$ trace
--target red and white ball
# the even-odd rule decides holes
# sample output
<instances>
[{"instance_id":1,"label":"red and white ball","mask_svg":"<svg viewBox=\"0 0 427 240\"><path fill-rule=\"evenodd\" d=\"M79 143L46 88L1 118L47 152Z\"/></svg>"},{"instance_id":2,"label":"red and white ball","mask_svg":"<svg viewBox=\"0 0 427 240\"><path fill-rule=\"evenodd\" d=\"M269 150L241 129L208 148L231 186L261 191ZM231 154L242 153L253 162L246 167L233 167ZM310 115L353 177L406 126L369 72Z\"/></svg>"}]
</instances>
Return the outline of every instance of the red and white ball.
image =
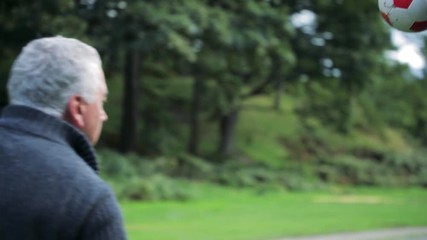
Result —
<instances>
[{"instance_id":1,"label":"red and white ball","mask_svg":"<svg viewBox=\"0 0 427 240\"><path fill-rule=\"evenodd\" d=\"M419 32L427 30L427 0L378 0L378 5L382 16L389 25L399 30L406 32Z\"/></svg>"}]
</instances>

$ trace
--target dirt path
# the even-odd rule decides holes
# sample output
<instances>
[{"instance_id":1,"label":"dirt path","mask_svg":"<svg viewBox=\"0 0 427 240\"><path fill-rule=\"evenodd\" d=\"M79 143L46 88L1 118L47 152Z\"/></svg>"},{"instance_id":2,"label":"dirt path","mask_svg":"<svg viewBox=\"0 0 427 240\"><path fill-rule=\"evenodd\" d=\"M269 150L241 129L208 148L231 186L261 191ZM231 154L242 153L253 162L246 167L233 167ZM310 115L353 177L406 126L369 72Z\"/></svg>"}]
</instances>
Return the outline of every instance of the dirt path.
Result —
<instances>
[{"instance_id":1,"label":"dirt path","mask_svg":"<svg viewBox=\"0 0 427 240\"><path fill-rule=\"evenodd\" d=\"M387 229L371 231L352 233L345 233L326 235L315 236L299 237L289 237L278 239L276 240L427 240L427 227L414 227L410 228Z\"/></svg>"}]
</instances>

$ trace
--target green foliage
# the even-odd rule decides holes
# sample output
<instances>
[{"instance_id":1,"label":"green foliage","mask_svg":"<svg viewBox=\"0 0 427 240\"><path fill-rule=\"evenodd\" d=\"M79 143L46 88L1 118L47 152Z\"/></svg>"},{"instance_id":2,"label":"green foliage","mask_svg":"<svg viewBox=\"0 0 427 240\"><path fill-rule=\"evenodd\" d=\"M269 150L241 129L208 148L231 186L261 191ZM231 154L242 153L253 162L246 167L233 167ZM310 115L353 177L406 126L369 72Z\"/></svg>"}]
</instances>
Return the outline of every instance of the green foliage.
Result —
<instances>
[{"instance_id":1,"label":"green foliage","mask_svg":"<svg viewBox=\"0 0 427 240\"><path fill-rule=\"evenodd\" d=\"M136 201L141 200L149 201L162 200L185 200L191 197L191 191L181 187L180 181L169 177L175 171L177 162L173 159L161 158L151 160L143 159L135 155L123 155L107 150L100 150L98 155L101 165L101 170L102 176L110 182L120 199Z\"/></svg>"},{"instance_id":2,"label":"green foliage","mask_svg":"<svg viewBox=\"0 0 427 240\"><path fill-rule=\"evenodd\" d=\"M227 166L222 166L220 172L217 177L217 181L223 184L228 185L235 187L253 187L251 188L261 187L266 184L271 184L275 182L278 177L276 173L264 167L260 166L240 166L235 164L230 166L226 165Z\"/></svg>"},{"instance_id":3,"label":"green foliage","mask_svg":"<svg viewBox=\"0 0 427 240\"><path fill-rule=\"evenodd\" d=\"M240 116L241 120L237 128L237 141L236 143L238 151L245 157L273 168L279 168L284 166L285 161L289 159L289 150L281 145L283 136L290 138L296 137L301 127L299 120L293 112L295 99L286 95L282 100L282 112L274 111L272 107L272 99L268 97L258 97L249 99L243 103L243 107Z\"/></svg>"},{"instance_id":4,"label":"green foliage","mask_svg":"<svg viewBox=\"0 0 427 240\"><path fill-rule=\"evenodd\" d=\"M426 164L424 160L425 153L378 153L377 159L356 157L352 156L337 156L333 159L323 159L319 167L319 173L325 180L330 181L354 185L396 186L405 186L414 185L425 186L425 178Z\"/></svg>"},{"instance_id":5,"label":"green foliage","mask_svg":"<svg viewBox=\"0 0 427 240\"><path fill-rule=\"evenodd\" d=\"M0 85L0 107L7 104L6 84L13 61L23 47L30 41L36 38L47 36L63 35L63 36L79 38L86 41L89 39L84 35L86 28L86 23L76 16L74 10L74 1L59 0L55 1L42 0L37 2L25 0L4 0L0 5Z\"/></svg>"},{"instance_id":6,"label":"green foliage","mask_svg":"<svg viewBox=\"0 0 427 240\"><path fill-rule=\"evenodd\" d=\"M174 171L174 175L181 176L190 179L195 179L210 180L214 178L216 170L215 166L203 159L191 155L183 154L177 157L177 163L178 165Z\"/></svg>"},{"instance_id":7,"label":"green foliage","mask_svg":"<svg viewBox=\"0 0 427 240\"><path fill-rule=\"evenodd\" d=\"M271 107L270 98L261 97L248 100L241 112L242 119L238 129L238 147L240 154L236 154L221 164L208 162L204 159L185 154L172 155L168 157L145 159L135 155L123 156L110 152L101 151L102 166L106 164L104 171L107 179L112 179L123 199L145 200L166 199L184 199L192 197L192 193L181 189L174 179L181 178L212 182L235 187L252 187L262 192L280 189L303 191L324 188L325 184L350 185L401 186L426 186L426 164L423 157L426 153L415 145L416 140L409 138L397 130L386 126L387 119L372 112L368 119L381 118L376 125L370 125L369 120L364 119L366 106L352 103L348 112L353 114L350 126L345 134L322 122L322 116L311 115L305 119L295 113L296 106L300 107L299 102L290 95L283 99L285 105L281 112L275 112ZM329 114L329 105L325 103L322 114ZM215 129L206 129L206 134L213 133ZM325 96L330 96L324 87Z\"/></svg>"},{"instance_id":8,"label":"green foliage","mask_svg":"<svg viewBox=\"0 0 427 240\"><path fill-rule=\"evenodd\" d=\"M351 109L352 97L348 95L348 93L341 88L337 79L324 79L323 81L315 82L310 82L302 86L303 88L301 98L302 99L301 104L296 110L301 120L304 122L314 116L324 126L333 128L338 131L343 132L347 132L351 127L351 115L350 113ZM311 123L307 122L304 124L308 125Z\"/></svg>"},{"instance_id":9,"label":"green foliage","mask_svg":"<svg viewBox=\"0 0 427 240\"><path fill-rule=\"evenodd\" d=\"M250 165L246 164L226 164L226 165L218 167L218 173L215 177L214 181L227 186L242 188L249 188L256 189L260 193L273 191L273 192L282 190L295 191L303 191L318 190L323 188L323 184L314 178L312 177L312 173L308 173L305 168L300 166L296 167L292 167L288 166L285 168L276 169L266 166L254 164Z\"/></svg>"},{"instance_id":10,"label":"green foliage","mask_svg":"<svg viewBox=\"0 0 427 240\"><path fill-rule=\"evenodd\" d=\"M191 195L181 191L180 186L173 178L178 177L218 182L232 186L300 190L321 187L323 181L329 183L367 185L426 185L427 171L422 157L427 139L427 101L424 95L427 85L424 80L414 80L406 68L387 60L383 52L391 47L389 31L380 18L375 2L321 0L317 1L210 1L206 0L152 1L46 1L36 2L7 0L0 4L0 60L0 78L4 86L13 59L24 44L33 38L60 34L81 39L94 45L100 51L103 58L110 88L110 100L105 107L111 118L105 127L102 147L118 146L125 87L123 72L130 63L125 62L126 53L139 53L141 57L135 68L141 72L135 88L139 100L133 112L138 118L136 155L123 156L111 151L100 151L104 177L110 180L123 198L147 200L184 199ZM297 28L291 24L290 17L302 9L314 12L316 18L313 24ZM191 135L190 129L197 133L200 151L193 156L186 153ZM228 123L228 136L220 132L219 123L235 112L239 113L235 127ZM226 141L237 149L225 159L214 153ZM281 111L273 110L272 96L287 93L280 101ZM6 94L3 86L0 90L0 105L6 104ZM286 91L277 86L281 79Z\"/></svg>"},{"instance_id":11,"label":"green foliage","mask_svg":"<svg viewBox=\"0 0 427 240\"><path fill-rule=\"evenodd\" d=\"M119 197L124 200L140 201L141 200L147 201L166 200L185 200L193 197L192 191L184 186L180 178L208 180L212 180L217 170L215 167L204 160L188 155L181 155L177 157L162 157L150 159L145 159L135 155L123 155L113 151L102 149L98 151L98 157L100 161L102 177L106 179L110 182Z\"/></svg>"},{"instance_id":12,"label":"green foliage","mask_svg":"<svg viewBox=\"0 0 427 240\"><path fill-rule=\"evenodd\" d=\"M144 178L138 178L127 182L118 193L118 197L123 200L140 201L161 201L168 200L183 201L188 199L193 198L191 191L187 189L180 185L178 181L165 176L160 174Z\"/></svg>"},{"instance_id":13,"label":"green foliage","mask_svg":"<svg viewBox=\"0 0 427 240\"><path fill-rule=\"evenodd\" d=\"M318 111L318 115L312 115L317 111L309 110L310 115L302 117L300 112L297 116L302 120L297 120L294 109L302 106L297 103L283 110L280 114L272 115L273 110L267 108L268 102L261 98L251 104L259 108L245 109L242 114L247 116L242 122L242 126L248 126L240 129L242 143L239 147L246 155L244 161L249 163L252 161L265 164L272 173L279 171L281 176L288 176L288 179L269 177L275 181L279 179L289 189L304 189L303 185L310 186L310 182L315 183L319 179L327 183L359 185L403 186L413 185L424 186L425 172L424 150L418 147L415 140L403 134L398 130L386 127L387 119L378 112L371 112L372 115L366 115L366 106L358 104L351 104L347 112L352 114L348 132L341 133L334 128L335 121L326 122L324 116L337 111L338 105L334 108L329 104L324 104L322 111ZM315 106L320 106L322 98L317 96L326 96L333 99L327 88L320 88L326 94L312 95L306 98L312 98ZM278 149L283 149L282 154L272 155ZM271 151L264 151L264 144L270 147ZM247 136L251 136L250 141ZM375 118L379 119L376 123Z\"/></svg>"}]
</instances>

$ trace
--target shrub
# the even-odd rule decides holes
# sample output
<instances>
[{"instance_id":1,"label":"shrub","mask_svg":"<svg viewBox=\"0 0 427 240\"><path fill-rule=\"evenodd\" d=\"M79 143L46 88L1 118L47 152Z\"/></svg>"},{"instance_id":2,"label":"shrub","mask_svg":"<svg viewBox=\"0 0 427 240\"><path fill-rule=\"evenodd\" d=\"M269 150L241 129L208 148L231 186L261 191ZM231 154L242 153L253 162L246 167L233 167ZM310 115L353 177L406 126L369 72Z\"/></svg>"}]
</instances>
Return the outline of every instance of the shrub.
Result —
<instances>
[{"instance_id":1,"label":"shrub","mask_svg":"<svg viewBox=\"0 0 427 240\"><path fill-rule=\"evenodd\" d=\"M172 158L164 158L146 159L133 155L122 155L109 150L99 150L98 155L102 170L102 177L106 179L116 192L120 199L125 200L185 200L192 197L191 191L187 188L181 186L178 179L174 179L168 176L176 170L178 165L177 160Z\"/></svg>"},{"instance_id":2,"label":"shrub","mask_svg":"<svg viewBox=\"0 0 427 240\"><path fill-rule=\"evenodd\" d=\"M176 168L172 171L175 175L188 178L195 179L211 180L215 174L216 169L212 164L205 160L197 157L186 154L182 154L177 157L177 164Z\"/></svg>"},{"instance_id":3,"label":"shrub","mask_svg":"<svg viewBox=\"0 0 427 240\"><path fill-rule=\"evenodd\" d=\"M171 200L187 200L193 197L191 191L186 187L181 186L178 181L170 178L161 174L157 174L152 176L144 178L137 178L132 180L125 185L118 194L120 199L124 199L134 201L148 200L148 201Z\"/></svg>"}]
</instances>

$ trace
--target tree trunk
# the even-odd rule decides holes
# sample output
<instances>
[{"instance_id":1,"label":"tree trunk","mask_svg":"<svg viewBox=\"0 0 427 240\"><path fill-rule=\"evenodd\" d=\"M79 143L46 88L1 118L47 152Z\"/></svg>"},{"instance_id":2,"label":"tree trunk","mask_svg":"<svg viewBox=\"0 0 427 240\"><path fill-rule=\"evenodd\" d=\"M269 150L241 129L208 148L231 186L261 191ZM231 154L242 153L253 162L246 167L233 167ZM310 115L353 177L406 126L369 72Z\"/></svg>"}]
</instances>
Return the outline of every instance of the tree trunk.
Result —
<instances>
[{"instance_id":1,"label":"tree trunk","mask_svg":"<svg viewBox=\"0 0 427 240\"><path fill-rule=\"evenodd\" d=\"M135 151L137 143L137 118L138 114L137 101L137 96L139 72L140 62L140 56L138 52L130 50L127 50L125 58L124 77L124 81L122 109L122 115L120 137L120 141L118 146L121 153L126 153L130 152Z\"/></svg>"},{"instance_id":2,"label":"tree trunk","mask_svg":"<svg viewBox=\"0 0 427 240\"><path fill-rule=\"evenodd\" d=\"M280 59L276 54L272 54L271 59L272 57L272 68L269 77L273 83L274 84L275 94L273 105L273 109L277 111L280 111L280 106L282 90L283 82L283 78L280 73L280 70L282 66Z\"/></svg>"},{"instance_id":3,"label":"tree trunk","mask_svg":"<svg viewBox=\"0 0 427 240\"><path fill-rule=\"evenodd\" d=\"M200 122L199 117L201 97L202 92L201 91L201 81L200 77L196 75L194 76L196 76L193 83L193 87L190 117L190 133L188 145L188 152L191 154L196 155L198 154L198 150L200 137Z\"/></svg>"},{"instance_id":4,"label":"tree trunk","mask_svg":"<svg viewBox=\"0 0 427 240\"><path fill-rule=\"evenodd\" d=\"M227 114L223 114L220 119L220 124L219 128L220 134L218 150L218 154L221 156L228 156L232 153L235 133L236 127L239 111L238 109L234 109Z\"/></svg>"}]
</instances>

